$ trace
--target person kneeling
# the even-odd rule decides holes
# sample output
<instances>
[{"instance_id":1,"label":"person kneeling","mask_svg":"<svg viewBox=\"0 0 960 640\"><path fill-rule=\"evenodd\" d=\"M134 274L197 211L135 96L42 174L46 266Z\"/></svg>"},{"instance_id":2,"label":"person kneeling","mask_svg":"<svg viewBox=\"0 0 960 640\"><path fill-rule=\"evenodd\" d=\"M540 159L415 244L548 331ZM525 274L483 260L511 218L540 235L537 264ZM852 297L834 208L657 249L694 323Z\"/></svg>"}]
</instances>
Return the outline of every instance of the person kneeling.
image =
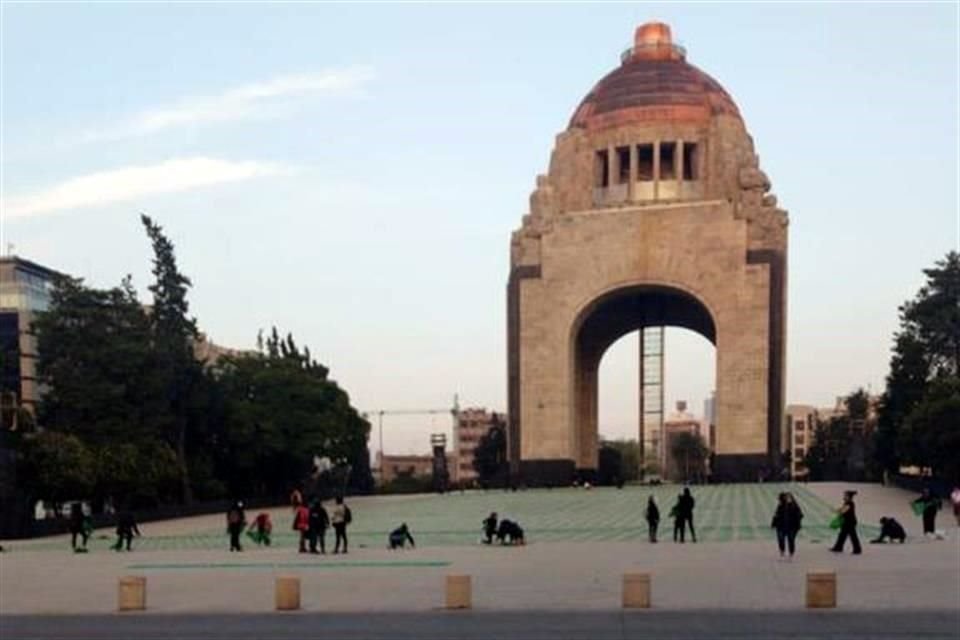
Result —
<instances>
[{"instance_id":1,"label":"person kneeling","mask_svg":"<svg viewBox=\"0 0 960 640\"><path fill-rule=\"evenodd\" d=\"M905 542L906 534L902 526L893 518L884 517L880 519L881 529L879 537L869 542L874 543L885 543L888 537L891 541L898 541L902 544Z\"/></svg>"},{"instance_id":2,"label":"person kneeling","mask_svg":"<svg viewBox=\"0 0 960 640\"><path fill-rule=\"evenodd\" d=\"M415 542L409 531L407 524L403 523L400 527L392 531L389 535L389 549L394 550L400 548L405 548L406 542L409 541L411 548L415 548Z\"/></svg>"},{"instance_id":3,"label":"person kneeling","mask_svg":"<svg viewBox=\"0 0 960 640\"><path fill-rule=\"evenodd\" d=\"M523 529L516 523L505 519L500 522L497 534L497 538L500 544L521 545L525 544L524 534Z\"/></svg>"}]
</instances>

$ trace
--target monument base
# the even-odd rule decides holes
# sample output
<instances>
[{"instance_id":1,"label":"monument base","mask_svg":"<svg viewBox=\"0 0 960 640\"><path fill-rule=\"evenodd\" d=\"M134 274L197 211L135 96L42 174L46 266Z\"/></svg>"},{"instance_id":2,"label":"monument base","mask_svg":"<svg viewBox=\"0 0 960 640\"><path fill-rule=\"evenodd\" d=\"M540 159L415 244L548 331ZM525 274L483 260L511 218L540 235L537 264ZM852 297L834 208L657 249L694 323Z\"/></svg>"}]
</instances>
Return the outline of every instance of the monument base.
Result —
<instances>
[{"instance_id":1,"label":"monument base","mask_svg":"<svg viewBox=\"0 0 960 640\"><path fill-rule=\"evenodd\" d=\"M766 479L770 481L771 470L769 458L766 454L718 454L713 457L711 464L711 482L759 482Z\"/></svg>"},{"instance_id":2,"label":"monument base","mask_svg":"<svg viewBox=\"0 0 960 640\"><path fill-rule=\"evenodd\" d=\"M570 486L575 476L575 466L574 461L565 459L535 459L531 460L521 460L520 465L520 475L523 483L530 487L544 487L548 486L561 487Z\"/></svg>"}]
</instances>

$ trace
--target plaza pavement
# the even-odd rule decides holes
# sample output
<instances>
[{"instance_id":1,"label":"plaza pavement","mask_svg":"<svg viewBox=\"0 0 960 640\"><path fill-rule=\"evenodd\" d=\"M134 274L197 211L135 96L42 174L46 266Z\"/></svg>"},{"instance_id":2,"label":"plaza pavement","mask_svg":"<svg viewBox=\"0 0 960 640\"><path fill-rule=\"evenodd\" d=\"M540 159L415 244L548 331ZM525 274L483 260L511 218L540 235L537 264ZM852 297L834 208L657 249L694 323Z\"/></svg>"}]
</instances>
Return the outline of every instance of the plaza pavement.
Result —
<instances>
[{"instance_id":1,"label":"plaza pavement","mask_svg":"<svg viewBox=\"0 0 960 640\"><path fill-rule=\"evenodd\" d=\"M442 605L444 576L451 573L472 574L476 611L540 610L546 612L617 610L620 605L621 575L627 572L650 572L654 607L659 610L802 610L806 571L826 569L837 571L839 610L930 612L933 617L957 611L960 600L960 539L955 521L946 511L937 522L949 539L935 542L919 538L919 521L909 510L910 493L871 485L857 486L864 555L835 555L826 550L834 532L826 528L830 508L849 484L828 483L793 486L807 515L797 557L791 562L780 561L769 525L776 494L784 485L745 485L694 488L699 544L670 543L668 522L661 523L661 544L649 545L641 515L649 488L470 493L445 496L370 497L350 500L354 515L349 556L297 555L286 509L276 510L274 520L281 534L276 547L229 554L221 515L147 524L135 553L106 551L107 540L97 540L91 554L70 554L67 539L13 542L0 558L0 614L106 614L115 610L117 578L132 574L148 576L148 613L263 613L272 610L274 575L299 575L302 581L302 608L308 612L428 612ZM530 542L526 547L489 547L478 544L480 520L492 509L523 523ZM912 534L906 545L868 545L879 515L894 515ZM416 550L391 552L384 549L386 531L405 519L420 544ZM664 519L678 487L655 487Z\"/></svg>"}]
</instances>

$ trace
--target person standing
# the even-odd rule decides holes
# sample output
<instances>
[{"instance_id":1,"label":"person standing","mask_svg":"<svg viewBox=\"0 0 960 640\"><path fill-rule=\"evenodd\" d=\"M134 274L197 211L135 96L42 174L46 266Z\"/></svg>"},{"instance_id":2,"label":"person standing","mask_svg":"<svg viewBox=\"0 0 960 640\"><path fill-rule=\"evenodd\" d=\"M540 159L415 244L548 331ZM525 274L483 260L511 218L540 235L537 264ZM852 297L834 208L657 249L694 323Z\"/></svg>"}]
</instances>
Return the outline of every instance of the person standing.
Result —
<instances>
[{"instance_id":1,"label":"person standing","mask_svg":"<svg viewBox=\"0 0 960 640\"><path fill-rule=\"evenodd\" d=\"M87 519L83 511L82 503L78 502L71 503L70 518L71 546L74 551L80 553L87 551L87 544L89 536L89 531ZM77 538L79 535L81 539L81 545L77 546Z\"/></svg>"},{"instance_id":2,"label":"person standing","mask_svg":"<svg viewBox=\"0 0 960 640\"><path fill-rule=\"evenodd\" d=\"M652 495L649 496L645 514L645 518L648 524L649 541L652 543L657 543L657 535L660 518L659 510Z\"/></svg>"},{"instance_id":3,"label":"person standing","mask_svg":"<svg viewBox=\"0 0 960 640\"><path fill-rule=\"evenodd\" d=\"M771 525L776 531L778 545L781 558L788 552L791 559L794 557L796 537L801 527L803 513L790 492L779 493L779 501Z\"/></svg>"},{"instance_id":4,"label":"person standing","mask_svg":"<svg viewBox=\"0 0 960 640\"><path fill-rule=\"evenodd\" d=\"M940 498L932 494L930 488L924 488L920 497L913 502L922 512L923 534L927 537L935 537L936 533L935 524L936 516L942 505Z\"/></svg>"},{"instance_id":5,"label":"person standing","mask_svg":"<svg viewBox=\"0 0 960 640\"><path fill-rule=\"evenodd\" d=\"M686 526L689 526L692 542L696 543L696 535L693 520L693 513L695 505L695 501L688 487L686 487L678 500L677 509L680 533L680 543L684 542Z\"/></svg>"},{"instance_id":6,"label":"person standing","mask_svg":"<svg viewBox=\"0 0 960 640\"><path fill-rule=\"evenodd\" d=\"M482 521L482 524L485 537L483 541L486 544L492 544L493 538L496 534L498 527L498 516L496 512L492 512L487 518Z\"/></svg>"},{"instance_id":7,"label":"person standing","mask_svg":"<svg viewBox=\"0 0 960 640\"><path fill-rule=\"evenodd\" d=\"M141 534L132 512L128 510L124 510L118 515L116 532L118 537L117 541L114 547L115 551L121 551L125 543L126 551L131 551L131 546L134 535L139 537Z\"/></svg>"},{"instance_id":8,"label":"person standing","mask_svg":"<svg viewBox=\"0 0 960 640\"><path fill-rule=\"evenodd\" d=\"M680 513L680 505L682 494L678 494L677 499L670 511L669 515L673 520L674 525L673 530L673 540L675 543L681 541L681 529L683 525L683 520Z\"/></svg>"},{"instance_id":9,"label":"person standing","mask_svg":"<svg viewBox=\"0 0 960 640\"><path fill-rule=\"evenodd\" d=\"M956 486L951 493L951 500L953 507L953 511L956 519L958 527L960 527L960 486Z\"/></svg>"},{"instance_id":10,"label":"person standing","mask_svg":"<svg viewBox=\"0 0 960 640\"><path fill-rule=\"evenodd\" d=\"M240 538L246 524L243 501L236 501L227 512L227 528L230 538L230 551L242 552L242 548Z\"/></svg>"},{"instance_id":11,"label":"person standing","mask_svg":"<svg viewBox=\"0 0 960 640\"><path fill-rule=\"evenodd\" d=\"M329 523L329 517L320 499L314 499L309 510L309 530L308 528L310 553L314 554L318 553L317 549L317 544L319 540L320 549L319 553L325 554L325 533Z\"/></svg>"},{"instance_id":12,"label":"person standing","mask_svg":"<svg viewBox=\"0 0 960 640\"><path fill-rule=\"evenodd\" d=\"M854 491L845 491L842 505L837 511L841 520L840 530L835 544L830 550L837 553L843 552L843 548L848 537L851 539L854 555L862 554L862 550L856 529L857 523L855 504L852 497L857 493Z\"/></svg>"},{"instance_id":13,"label":"person standing","mask_svg":"<svg viewBox=\"0 0 960 640\"><path fill-rule=\"evenodd\" d=\"M335 545L334 554L340 553L340 547L342 542L344 554L348 553L348 541L346 533L346 529L352 520L352 515L348 506L344 504L343 497L339 496L335 499L335 504L331 512L330 520L335 532Z\"/></svg>"},{"instance_id":14,"label":"person standing","mask_svg":"<svg viewBox=\"0 0 960 640\"><path fill-rule=\"evenodd\" d=\"M299 553L306 553L309 531L309 509L301 503L295 508L292 528L299 533Z\"/></svg>"}]
</instances>

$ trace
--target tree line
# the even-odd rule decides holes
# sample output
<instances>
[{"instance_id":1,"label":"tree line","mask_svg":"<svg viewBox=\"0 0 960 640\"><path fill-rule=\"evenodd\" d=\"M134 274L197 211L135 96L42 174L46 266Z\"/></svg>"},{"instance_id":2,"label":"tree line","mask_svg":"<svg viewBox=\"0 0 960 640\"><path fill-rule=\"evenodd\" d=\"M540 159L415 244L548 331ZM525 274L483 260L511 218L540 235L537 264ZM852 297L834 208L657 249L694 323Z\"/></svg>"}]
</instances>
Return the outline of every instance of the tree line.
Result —
<instances>
[{"instance_id":1,"label":"tree line","mask_svg":"<svg viewBox=\"0 0 960 640\"><path fill-rule=\"evenodd\" d=\"M194 352L202 337L188 307L189 278L178 269L172 242L152 219L141 216L153 250L152 305L142 304L128 275L117 287L103 290L86 286L81 279L65 277L56 282L48 311L39 314L32 328L37 338L38 375L45 391L38 406L36 428L17 432L17 483L29 501L46 500L56 504L65 500L88 499L97 507L111 500L115 505L139 508L166 503L200 500L285 496L293 486L319 482L337 490L370 491L372 487L367 441L370 425L351 404L347 393L329 378L329 369L313 359L308 348L297 345L292 335L281 336L275 327L266 337L259 334L255 351L232 353L204 363Z\"/></svg>"},{"instance_id":2,"label":"tree line","mask_svg":"<svg viewBox=\"0 0 960 640\"><path fill-rule=\"evenodd\" d=\"M896 474L904 467L911 467L923 474L951 482L960 482L960 254L952 250L932 267L924 270L925 282L914 297L899 307L899 328L894 336L891 360L885 390L874 408L862 388L844 399L844 412L817 423L814 441L804 458L812 479L879 479L884 474Z\"/></svg>"}]
</instances>

